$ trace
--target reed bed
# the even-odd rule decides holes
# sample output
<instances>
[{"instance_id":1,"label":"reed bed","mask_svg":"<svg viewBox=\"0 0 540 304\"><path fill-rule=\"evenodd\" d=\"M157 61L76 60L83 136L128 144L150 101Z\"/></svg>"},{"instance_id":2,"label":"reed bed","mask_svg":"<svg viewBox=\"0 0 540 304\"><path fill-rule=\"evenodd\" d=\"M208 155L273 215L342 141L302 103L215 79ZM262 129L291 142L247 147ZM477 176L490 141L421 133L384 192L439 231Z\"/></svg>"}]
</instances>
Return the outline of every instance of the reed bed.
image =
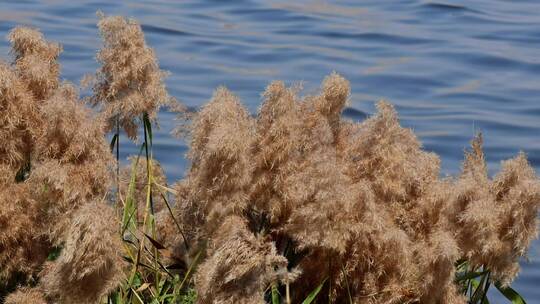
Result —
<instances>
[{"instance_id":1,"label":"reed bed","mask_svg":"<svg viewBox=\"0 0 540 304\"><path fill-rule=\"evenodd\" d=\"M38 303L375 303L489 303L487 292L492 285L513 303L526 303L509 285L519 273L519 262L537 234L537 218L540 201L540 181L523 153L502 163L500 172L489 178L482 148L482 136L478 133L465 153L461 175L441 179L439 156L424 150L412 130L401 127L394 106L382 101L377 104L377 113L362 122L349 121L340 116L349 101L350 83L335 72L325 78L318 95L299 97L299 89L275 80L267 86L259 112L254 117L244 107L237 96L220 86L206 105L193 114L168 94L154 51L146 43L140 25L134 20L100 14L98 26L104 44L96 56L101 68L85 80L92 89L91 97L80 99L77 86L60 80L60 44L46 40L39 30L20 26L9 33L13 59L0 63L0 297L7 304ZM153 158L152 135L161 106L176 111L182 121L180 132L191 145L187 157L192 164L185 178L169 185L160 164ZM140 146L140 154L131 156L128 167L120 167L120 136L126 136Z\"/></svg>"}]
</instances>

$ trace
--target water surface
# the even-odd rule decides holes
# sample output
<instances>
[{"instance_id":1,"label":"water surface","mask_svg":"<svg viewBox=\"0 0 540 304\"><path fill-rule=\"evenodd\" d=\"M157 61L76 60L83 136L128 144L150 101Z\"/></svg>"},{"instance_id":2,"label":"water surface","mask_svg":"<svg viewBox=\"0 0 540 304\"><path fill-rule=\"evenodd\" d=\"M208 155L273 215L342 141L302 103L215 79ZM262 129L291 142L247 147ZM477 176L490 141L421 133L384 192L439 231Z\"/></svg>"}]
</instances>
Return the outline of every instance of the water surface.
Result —
<instances>
[{"instance_id":1,"label":"water surface","mask_svg":"<svg viewBox=\"0 0 540 304\"><path fill-rule=\"evenodd\" d=\"M94 58L100 43L96 26L96 10L133 17L142 23L148 43L155 48L162 68L171 72L167 82L170 93L189 106L197 108L208 100L216 86L225 85L239 95L251 112L255 112L261 100L260 93L271 80L281 79L290 84L302 82L305 94L315 93L324 76L335 70L350 80L352 85L351 105L344 113L349 119L362 120L374 112L374 103L382 98L395 104L401 116L402 124L415 130L427 150L434 151L441 156L443 174L454 174L458 172L464 149L476 131L484 132L486 154L491 173L497 171L501 160L512 157L520 150L525 151L536 170L540 170L540 1L471 0L467 1L293 1L271 0L249 1L78 1L56 0L0 2L0 32L3 37L17 23L39 27L49 39L63 43L64 51L61 56L64 79L78 83L84 75L98 68ZM188 164L182 157L187 150L185 143L168 135L174 125L172 113L161 113L161 128L155 135L155 155L164 166L171 182L182 177ZM529 263L523 263L523 271L513 286L531 303L540 303L540 247L537 241L531 250ZM122 157L136 153L135 147L123 141ZM7 59L9 48L4 39L0 44L0 55ZM497 297L492 303L507 303Z\"/></svg>"}]
</instances>

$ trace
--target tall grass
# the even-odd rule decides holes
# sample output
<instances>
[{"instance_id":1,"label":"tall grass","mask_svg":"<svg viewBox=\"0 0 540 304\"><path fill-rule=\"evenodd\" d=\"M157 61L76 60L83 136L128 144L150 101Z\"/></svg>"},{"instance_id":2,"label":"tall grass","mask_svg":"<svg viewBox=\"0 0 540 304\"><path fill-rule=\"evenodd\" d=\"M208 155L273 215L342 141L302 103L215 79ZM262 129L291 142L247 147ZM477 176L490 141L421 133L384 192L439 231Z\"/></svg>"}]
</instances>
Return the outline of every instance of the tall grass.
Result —
<instances>
[{"instance_id":1,"label":"tall grass","mask_svg":"<svg viewBox=\"0 0 540 304\"><path fill-rule=\"evenodd\" d=\"M400 126L396 111L389 103L379 102L377 114L360 123L344 120L340 115L349 100L349 82L335 72L326 78L318 95L298 97L298 90L273 81L263 95L264 101L256 117L251 116L232 92L219 87L208 104L195 113L188 113L167 94L154 51L146 45L141 27L135 20L100 15L99 27L104 44L96 57L101 65L90 83L94 92L85 102L95 108L95 116L79 98L73 84L60 83L58 57L62 47L46 40L36 29L16 28L10 35L14 57L12 64L0 63L0 139L4 144L0 149L0 295L5 303L402 303L489 303L488 290L496 289L513 303L526 302L510 285L519 270L519 261L537 233L537 214L540 201L540 182L523 154L502 163L502 170L491 179L487 174L480 134L473 139L471 149L466 151L461 175L440 180L438 155L424 151L413 132ZM180 109L191 149L187 156L192 164L185 178L170 186L159 163L154 158L153 131L161 105ZM129 167L120 168L120 137L125 135L139 144L139 153L131 157Z\"/></svg>"}]
</instances>

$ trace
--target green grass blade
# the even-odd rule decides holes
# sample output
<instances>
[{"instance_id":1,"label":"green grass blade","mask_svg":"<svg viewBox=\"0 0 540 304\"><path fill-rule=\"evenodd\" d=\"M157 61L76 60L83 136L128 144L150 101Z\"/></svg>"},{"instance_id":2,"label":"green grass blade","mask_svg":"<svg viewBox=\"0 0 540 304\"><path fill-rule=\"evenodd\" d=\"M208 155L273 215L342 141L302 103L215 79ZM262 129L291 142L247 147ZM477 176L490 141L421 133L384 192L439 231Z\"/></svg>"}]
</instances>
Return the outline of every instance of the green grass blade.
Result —
<instances>
[{"instance_id":1,"label":"green grass blade","mask_svg":"<svg viewBox=\"0 0 540 304\"><path fill-rule=\"evenodd\" d=\"M473 303L479 303L482 298L484 298L487 291L484 287L487 279L487 274L482 276L480 282L474 285L476 287L470 302ZM475 279L474 282L477 282Z\"/></svg>"},{"instance_id":2,"label":"green grass blade","mask_svg":"<svg viewBox=\"0 0 540 304\"><path fill-rule=\"evenodd\" d=\"M202 251L199 251L191 264L182 281L179 286L179 290L181 290L185 283L196 266L201 255Z\"/></svg>"},{"instance_id":3,"label":"green grass blade","mask_svg":"<svg viewBox=\"0 0 540 304\"><path fill-rule=\"evenodd\" d=\"M148 136L150 140L150 144L151 143L153 139L152 130L151 122L150 121L147 113L144 113L143 118L144 127L146 128L148 132Z\"/></svg>"},{"instance_id":4,"label":"green grass blade","mask_svg":"<svg viewBox=\"0 0 540 304\"><path fill-rule=\"evenodd\" d=\"M134 229L137 227L136 218L134 220L134 216L137 211L137 206L134 200L136 179L136 172L140 157L144 147L144 143L141 147L138 155L135 162L132 167L131 172L130 182L128 188L128 192L123 212L122 221L122 228L121 235L123 236L125 232L128 228L130 229Z\"/></svg>"},{"instance_id":5,"label":"green grass blade","mask_svg":"<svg viewBox=\"0 0 540 304\"><path fill-rule=\"evenodd\" d=\"M486 282L484 288L484 292L483 296L481 300L481 303L484 304L489 303L487 296L488 291L491 285L490 274L489 272L486 276L487 276Z\"/></svg>"},{"instance_id":6,"label":"green grass blade","mask_svg":"<svg viewBox=\"0 0 540 304\"><path fill-rule=\"evenodd\" d=\"M144 234L148 240L152 243L153 246L159 250L164 249L166 249L164 245L163 245L159 242L147 234L145 232Z\"/></svg>"},{"instance_id":7,"label":"green grass blade","mask_svg":"<svg viewBox=\"0 0 540 304\"><path fill-rule=\"evenodd\" d=\"M62 246L53 246L47 257L47 261L55 261L60 255L62 250Z\"/></svg>"},{"instance_id":8,"label":"green grass blade","mask_svg":"<svg viewBox=\"0 0 540 304\"><path fill-rule=\"evenodd\" d=\"M272 304L280 304L280 298L276 283L275 282L272 286L271 292Z\"/></svg>"},{"instance_id":9,"label":"green grass blade","mask_svg":"<svg viewBox=\"0 0 540 304\"><path fill-rule=\"evenodd\" d=\"M132 288L131 289L132 293L134 294L136 298L133 299L138 301L133 301L133 303L137 303L144 304L144 302L142 298L137 292L137 291Z\"/></svg>"},{"instance_id":10,"label":"green grass blade","mask_svg":"<svg viewBox=\"0 0 540 304\"><path fill-rule=\"evenodd\" d=\"M526 302L521 295L509 286L508 287L504 287L498 282L496 282L495 285L496 287L500 292L502 294L509 300L514 304L526 304Z\"/></svg>"},{"instance_id":11,"label":"green grass blade","mask_svg":"<svg viewBox=\"0 0 540 304\"><path fill-rule=\"evenodd\" d=\"M317 296L318 295L327 279L328 278L325 278L318 287L313 290L306 298L302 303L303 304L308 304L312 303Z\"/></svg>"},{"instance_id":12,"label":"green grass blade","mask_svg":"<svg viewBox=\"0 0 540 304\"><path fill-rule=\"evenodd\" d=\"M160 190L160 195L164 201L167 208L172 219L183 239L186 250L188 251L190 250L189 245L186 238L184 233L178 222L175 217L171 207L168 201L168 200L161 189Z\"/></svg>"},{"instance_id":13,"label":"green grass blade","mask_svg":"<svg viewBox=\"0 0 540 304\"><path fill-rule=\"evenodd\" d=\"M343 263L341 263L341 270L345 280L346 288L349 301L350 304L353 304L352 296L351 294L350 287L348 281L347 275L344 268Z\"/></svg>"},{"instance_id":14,"label":"green grass blade","mask_svg":"<svg viewBox=\"0 0 540 304\"><path fill-rule=\"evenodd\" d=\"M110 148L111 152L114 151L114 146L115 148L116 143L118 140L118 134L114 134L114 135L111 140L110 144Z\"/></svg>"},{"instance_id":15,"label":"green grass blade","mask_svg":"<svg viewBox=\"0 0 540 304\"><path fill-rule=\"evenodd\" d=\"M486 274L488 272L486 271L477 272L471 271L467 271L469 272L464 272L456 274L455 282L458 283L469 280L477 278Z\"/></svg>"},{"instance_id":16,"label":"green grass blade","mask_svg":"<svg viewBox=\"0 0 540 304\"><path fill-rule=\"evenodd\" d=\"M470 286L469 289L469 297L470 301L467 303L473 304L475 303L470 299L473 299L474 295L473 292L477 292L476 291L479 287L479 282L476 280L474 279L469 281Z\"/></svg>"}]
</instances>

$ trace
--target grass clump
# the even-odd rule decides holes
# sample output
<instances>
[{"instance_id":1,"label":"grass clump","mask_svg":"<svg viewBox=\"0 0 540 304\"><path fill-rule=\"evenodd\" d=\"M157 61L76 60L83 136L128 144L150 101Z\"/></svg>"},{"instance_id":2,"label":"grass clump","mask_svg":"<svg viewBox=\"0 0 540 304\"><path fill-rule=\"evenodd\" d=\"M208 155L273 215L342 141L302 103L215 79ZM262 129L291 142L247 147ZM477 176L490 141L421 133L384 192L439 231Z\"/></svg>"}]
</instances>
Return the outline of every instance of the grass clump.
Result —
<instances>
[{"instance_id":1,"label":"grass clump","mask_svg":"<svg viewBox=\"0 0 540 304\"><path fill-rule=\"evenodd\" d=\"M162 168L153 157L152 140L159 107L171 104L154 51L146 45L141 27L136 21L100 15L99 28L105 44L96 57L101 65L93 80L93 94L87 101L98 110L95 116L79 98L75 86L58 81L60 45L46 41L36 29L17 28L9 35L15 59L10 63L0 63L0 139L5 143L0 149L0 286L4 303L379 303L487 303L487 290L493 285L511 300L521 299L509 285L519 272L519 261L537 234L537 215L540 202L540 181L523 153L502 163L501 171L492 178L488 177L480 134L472 140L472 148L465 153L461 174L454 178L440 178L439 156L423 150L412 130L400 126L397 113L391 104L379 101L376 114L362 122L343 120L341 113L349 101L350 83L335 72L325 78L317 95L300 97L297 90L278 81L270 83L263 95L263 103L255 118L244 108L238 97L224 87L218 88L208 103L195 113L180 113L188 118L191 167L186 177L169 187ZM120 132L135 140L142 128L140 154L132 156L128 168L119 169ZM114 133L110 145L104 140L109 132Z\"/></svg>"}]
</instances>

